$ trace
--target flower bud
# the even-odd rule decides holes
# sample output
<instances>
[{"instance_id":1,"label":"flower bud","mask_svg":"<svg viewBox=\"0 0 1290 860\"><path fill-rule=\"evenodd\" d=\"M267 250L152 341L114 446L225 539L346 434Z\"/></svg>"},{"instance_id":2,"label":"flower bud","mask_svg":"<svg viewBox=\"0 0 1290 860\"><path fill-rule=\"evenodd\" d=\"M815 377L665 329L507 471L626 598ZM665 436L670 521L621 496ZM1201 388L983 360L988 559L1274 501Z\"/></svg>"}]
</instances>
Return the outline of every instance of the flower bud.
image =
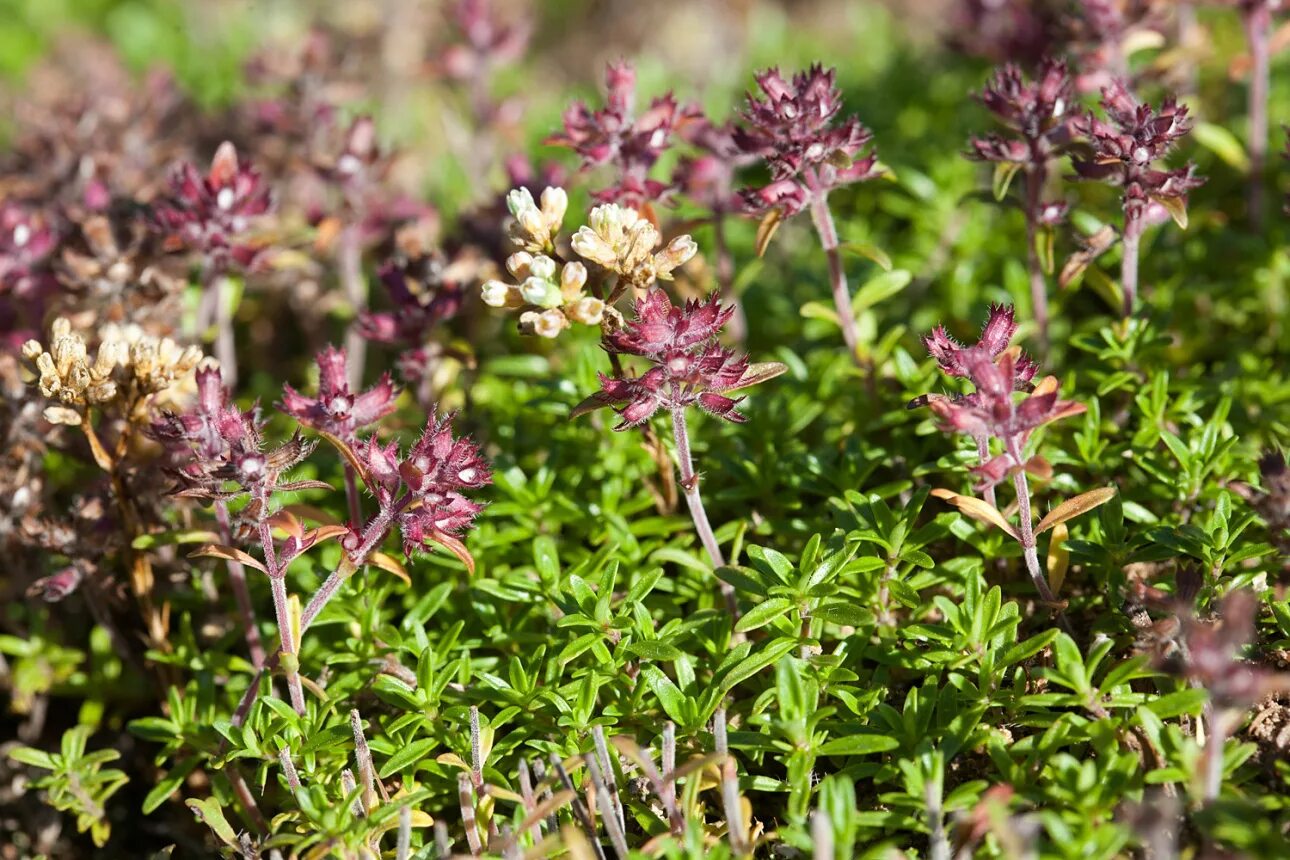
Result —
<instances>
[{"instance_id":1,"label":"flower bud","mask_svg":"<svg viewBox=\"0 0 1290 860\"><path fill-rule=\"evenodd\" d=\"M508 257L505 264L508 272L519 280L528 277L530 267L533 261L533 255L523 251L520 251Z\"/></svg>"},{"instance_id":2,"label":"flower bud","mask_svg":"<svg viewBox=\"0 0 1290 860\"><path fill-rule=\"evenodd\" d=\"M481 296L484 303L492 307L500 308L509 306L511 302L513 287L503 282L496 280L489 280L482 285Z\"/></svg>"},{"instance_id":3,"label":"flower bud","mask_svg":"<svg viewBox=\"0 0 1290 860\"><path fill-rule=\"evenodd\" d=\"M585 266L577 261L565 264L561 272L561 291L565 301L571 301L581 294L587 279L587 271Z\"/></svg>"},{"instance_id":4,"label":"flower bud","mask_svg":"<svg viewBox=\"0 0 1290 860\"><path fill-rule=\"evenodd\" d=\"M584 297L573 302L566 307L565 312L569 319L586 325L599 325L603 319L605 306L602 300L592 297Z\"/></svg>"},{"instance_id":5,"label":"flower bud","mask_svg":"<svg viewBox=\"0 0 1290 860\"><path fill-rule=\"evenodd\" d=\"M553 282L536 277L529 277L520 285L519 289L521 296L526 303L546 308L558 307L561 303L561 294Z\"/></svg>"},{"instance_id":6,"label":"flower bud","mask_svg":"<svg viewBox=\"0 0 1290 860\"><path fill-rule=\"evenodd\" d=\"M545 280L550 280L554 277L556 270L556 265L554 260L548 256L544 255L539 255L533 258L529 266L529 272L530 276Z\"/></svg>"}]
</instances>

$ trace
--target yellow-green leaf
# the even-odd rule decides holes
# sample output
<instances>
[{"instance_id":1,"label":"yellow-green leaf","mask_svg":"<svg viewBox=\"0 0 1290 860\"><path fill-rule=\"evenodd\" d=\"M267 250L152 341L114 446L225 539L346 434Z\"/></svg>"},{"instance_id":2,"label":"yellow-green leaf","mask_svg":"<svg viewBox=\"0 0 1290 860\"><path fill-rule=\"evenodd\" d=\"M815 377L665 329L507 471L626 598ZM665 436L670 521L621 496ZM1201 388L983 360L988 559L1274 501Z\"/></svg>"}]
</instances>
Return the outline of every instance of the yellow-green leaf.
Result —
<instances>
[{"instance_id":1,"label":"yellow-green leaf","mask_svg":"<svg viewBox=\"0 0 1290 860\"><path fill-rule=\"evenodd\" d=\"M1082 514L1110 500L1117 492L1116 487L1104 487L1089 491L1064 501L1046 515L1040 522L1036 530L1037 534Z\"/></svg>"}]
</instances>

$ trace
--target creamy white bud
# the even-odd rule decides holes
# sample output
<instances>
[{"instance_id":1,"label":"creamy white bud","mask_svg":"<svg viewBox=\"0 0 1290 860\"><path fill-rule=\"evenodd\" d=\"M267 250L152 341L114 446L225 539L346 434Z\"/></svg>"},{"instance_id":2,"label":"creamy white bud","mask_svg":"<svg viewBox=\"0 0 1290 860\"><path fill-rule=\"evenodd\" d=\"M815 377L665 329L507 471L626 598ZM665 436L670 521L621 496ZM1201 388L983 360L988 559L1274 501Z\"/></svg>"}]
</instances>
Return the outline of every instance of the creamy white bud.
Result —
<instances>
[{"instance_id":1,"label":"creamy white bud","mask_svg":"<svg viewBox=\"0 0 1290 860\"><path fill-rule=\"evenodd\" d=\"M530 276L546 280L551 280L554 276L556 272L556 264L554 260L548 256L544 255L535 256L529 266L529 272Z\"/></svg>"},{"instance_id":2,"label":"creamy white bud","mask_svg":"<svg viewBox=\"0 0 1290 860\"><path fill-rule=\"evenodd\" d=\"M507 269L512 275L518 279L526 278L529 273L529 268L533 260L533 256L527 252L521 251L508 256L505 264Z\"/></svg>"},{"instance_id":3,"label":"creamy white bud","mask_svg":"<svg viewBox=\"0 0 1290 860\"><path fill-rule=\"evenodd\" d=\"M586 325L598 325L603 321L605 305L602 300L592 297L584 297L571 303L565 308L565 312L569 319Z\"/></svg>"},{"instance_id":4,"label":"creamy white bud","mask_svg":"<svg viewBox=\"0 0 1290 860\"><path fill-rule=\"evenodd\" d=\"M484 283L481 290L481 296L484 303L492 307L502 308L507 305L508 296L511 290L511 286L498 280L489 280Z\"/></svg>"}]
</instances>

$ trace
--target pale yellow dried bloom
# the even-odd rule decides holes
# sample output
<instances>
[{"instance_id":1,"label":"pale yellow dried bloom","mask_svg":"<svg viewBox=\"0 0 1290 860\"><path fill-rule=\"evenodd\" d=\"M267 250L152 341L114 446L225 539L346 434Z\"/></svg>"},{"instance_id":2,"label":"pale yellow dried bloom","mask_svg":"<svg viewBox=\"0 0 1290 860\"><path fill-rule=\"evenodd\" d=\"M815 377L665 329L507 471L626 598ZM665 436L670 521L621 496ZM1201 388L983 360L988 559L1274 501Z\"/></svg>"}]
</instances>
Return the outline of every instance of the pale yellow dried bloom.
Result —
<instances>
[{"instance_id":1,"label":"pale yellow dried bloom","mask_svg":"<svg viewBox=\"0 0 1290 860\"><path fill-rule=\"evenodd\" d=\"M507 206L513 218L508 230L509 236L518 247L533 253L541 253L553 250L555 238L562 226L568 203L567 194L562 188L548 187L541 194L539 207L526 187L513 190L507 195Z\"/></svg>"},{"instance_id":2,"label":"pale yellow dried bloom","mask_svg":"<svg viewBox=\"0 0 1290 860\"><path fill-rule=\"evenodd\" d=\"M576 232L571 241L572 249L585 259L621 276L629 286L641 289L649 287L658 279L670 280L674 270L689 260L698 250L693 238L687 235L675 238L661 251L655 252L662 240L657 228L633 209L610 203L594 208L589 216L588 223Z\"/></svg>"}]
</instances>

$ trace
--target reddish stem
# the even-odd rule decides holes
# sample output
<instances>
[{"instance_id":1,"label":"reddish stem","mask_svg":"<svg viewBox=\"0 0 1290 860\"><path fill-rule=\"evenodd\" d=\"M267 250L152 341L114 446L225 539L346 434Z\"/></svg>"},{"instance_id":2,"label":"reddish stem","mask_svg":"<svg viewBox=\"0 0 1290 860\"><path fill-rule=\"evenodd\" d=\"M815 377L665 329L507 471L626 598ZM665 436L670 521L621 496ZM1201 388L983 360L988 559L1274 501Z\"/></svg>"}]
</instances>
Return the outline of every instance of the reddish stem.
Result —
<instances>
[{"instance_id":1,"label":"reddish stem","mask_svg":"<svg viewBox=\"0 0 1290 860\"><path fill-rule=\"evenodd\" d=\"M252 664L258 669L263 666L265 655L256 620L244 566L239 562L231 559L226 563L244 629ZM218 499L215 503L216 518L220 531L221 540L227 545L232 543L232 531L226 502Z\"/></svg>"},{"instance_id":2,"label":"reddish stem","mask_svg":"<svg viewBox=\"0 0 1290 860\"><path fill-rule=\"evenodd\" d=\"M828 260L833 298L844 340L852 361L860 367L858 334L851 303L851 297L839 248L839 242L835 224L828 205L826 192L818 190L813 192L810 210L812 220Z\"/></svg>"},{"instance_id":3,"label":"reddish stem","mask_svg":"<svg viewBox=\"0 0 1290 860\"><path fill-rule=\"evenodd\" d=\"M1248 100L1249 131L1250 183L1248 190L1248 207L1250 220L1255 229L1261 228L1263 219L1264 173L1268 140L1268 108L1270 69L1270 56L1269 35L1271 23L1271 11L1267 2L1258 2L1248 5L1244 15L1244 22L1252 63Z\"/></svg>"}]
</instances>

